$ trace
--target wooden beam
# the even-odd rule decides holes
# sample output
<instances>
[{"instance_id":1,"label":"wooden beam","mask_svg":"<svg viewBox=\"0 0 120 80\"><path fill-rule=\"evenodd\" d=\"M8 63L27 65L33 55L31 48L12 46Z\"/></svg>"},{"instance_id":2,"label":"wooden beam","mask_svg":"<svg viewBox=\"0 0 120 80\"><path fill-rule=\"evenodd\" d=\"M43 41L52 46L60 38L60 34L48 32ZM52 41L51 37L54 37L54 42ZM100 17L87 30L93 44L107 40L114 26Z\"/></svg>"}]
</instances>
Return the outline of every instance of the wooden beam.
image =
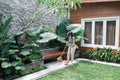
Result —
<instances>
[{"instance_id":1,"label":"wooden beam","mask_svg":"<svg viewBox=\"0 0 120 80\"><path fill-rule=\"evenodd\" d=\"M111 2L120 1L120 0L82 0L82 3L89 3L102 2Z\"/></svg>"},{"instance_id":2,"label":"wooden beam","mask_svg":"<svg viewBox=\"0 0 120 80\"><path fill-rule=\"evenodd\" d=\"M44 55L44 60L49 60L47 59L55 58L61 55L61 54L66 55L67 54L66 50L65 52L59 51L58 52L54 52L48 53Z\"/></svg>"}]
</instances>

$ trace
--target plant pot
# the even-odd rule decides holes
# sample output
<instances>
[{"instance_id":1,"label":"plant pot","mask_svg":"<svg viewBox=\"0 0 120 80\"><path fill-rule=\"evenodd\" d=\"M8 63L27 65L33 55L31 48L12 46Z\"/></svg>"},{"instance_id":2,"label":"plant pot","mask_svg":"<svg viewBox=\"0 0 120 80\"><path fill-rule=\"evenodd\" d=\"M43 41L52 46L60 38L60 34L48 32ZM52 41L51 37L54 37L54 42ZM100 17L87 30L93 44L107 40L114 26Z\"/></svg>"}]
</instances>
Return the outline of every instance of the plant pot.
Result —
<instances>
[{"instance_id":1,"label":"plant pot","mask_svg":"<svg viewBox=\"0 0 120 80\"><path fill-rule=\"evenodd\" d=\"M40 67L44 66L44 62L43 58L41 58L37 60L32 60L31 63L25 65L25 71L28 70L34 69Z\"/></svg>"},{"instance_id":2,"label":"plant pot","mask_svg":"<svg viewBox=\"0 0 120 80\"><path fill-rule=\"evenodd\" d=\"M53 48L43 49L39 51L43 52L43 55L48 54L50 53L59 51L59 47L55 47L57 48Z\"/></svg>"}]
</instances>

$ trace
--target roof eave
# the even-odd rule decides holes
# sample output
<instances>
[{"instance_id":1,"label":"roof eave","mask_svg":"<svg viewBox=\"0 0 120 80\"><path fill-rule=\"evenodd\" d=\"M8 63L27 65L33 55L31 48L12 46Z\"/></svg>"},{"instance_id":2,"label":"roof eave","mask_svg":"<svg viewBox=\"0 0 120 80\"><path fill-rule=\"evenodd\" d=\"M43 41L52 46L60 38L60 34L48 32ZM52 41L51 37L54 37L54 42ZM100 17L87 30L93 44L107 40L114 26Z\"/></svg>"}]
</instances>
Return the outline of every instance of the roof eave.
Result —
<instances>
[{"instance_id":1,"label":"roof eave","mask_svg":"<svg viewBox=\"0 0 120 80\"><path fill-rule=\"evenodd\" d=\"M82 0L82 3L91 3L104 2L113 2L120 1L120 0Z\"/></svg>"}]
</instances>

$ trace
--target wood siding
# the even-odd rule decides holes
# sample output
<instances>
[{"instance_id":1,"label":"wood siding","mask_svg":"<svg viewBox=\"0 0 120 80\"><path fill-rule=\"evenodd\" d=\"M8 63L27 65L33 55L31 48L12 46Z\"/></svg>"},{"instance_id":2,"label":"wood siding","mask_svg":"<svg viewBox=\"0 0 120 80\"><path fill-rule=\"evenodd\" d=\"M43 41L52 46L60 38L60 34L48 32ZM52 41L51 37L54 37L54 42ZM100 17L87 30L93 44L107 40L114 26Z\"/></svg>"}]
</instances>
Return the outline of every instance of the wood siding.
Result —
<instances>
[{"instance_id":1,"label":"wood siding","mask_svg":"<svg viewBox=\"0 0 120 80\"><path fill-rule=\"evenodd\" d=\"M88 3L101 2L111 2L116 1L120 1L120 0L82 0L82 3Z\"/></svg>"},{"instance_id":2,"label":"wood siding","mask_svg":"<svg viewBox=\"0 0 120 80\"><path fill-rule=\"evenodd\" d=\"M116 2L109 2L105 3L107 2L99 3L83 3L80 9L79 7L77 10L72 10L70 16L71 20L75 23L81 24L79 23L81 23L81 19L84 18L92 18L107 17L120 16L120 1ZM86 48L80 47L80 51L84 52L85 51L90 48ZM120 45L120 38L119 40L119 47ZM89 0L83 0L86 1L91 1ZM115 1L113 0L112 0L110 1ZM97 0L99 1L101 1L99 0ZM101 0L102 1L104 0Z\"/></svg>"}]
</instances>

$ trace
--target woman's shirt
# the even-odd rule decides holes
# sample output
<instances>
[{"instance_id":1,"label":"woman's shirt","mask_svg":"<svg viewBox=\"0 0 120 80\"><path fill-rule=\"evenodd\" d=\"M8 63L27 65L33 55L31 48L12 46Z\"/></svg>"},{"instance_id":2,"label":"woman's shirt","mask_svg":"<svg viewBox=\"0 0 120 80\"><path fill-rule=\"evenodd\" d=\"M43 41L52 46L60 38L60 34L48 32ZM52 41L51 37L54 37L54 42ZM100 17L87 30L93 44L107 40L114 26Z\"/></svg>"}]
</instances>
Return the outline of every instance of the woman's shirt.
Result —
<instances>
[{"instance_id":1,"label":"woman's shirt","mask_svg":"<svg viewBox=\"0 0 120 80\"><path fill-rule=\"evenodd\" d=\"M70 37L68 38L68 46L71 46L74 47L75 46L75 37ZM73 46L72 45L73 45Z\"/></svg>"}]
</instances>

